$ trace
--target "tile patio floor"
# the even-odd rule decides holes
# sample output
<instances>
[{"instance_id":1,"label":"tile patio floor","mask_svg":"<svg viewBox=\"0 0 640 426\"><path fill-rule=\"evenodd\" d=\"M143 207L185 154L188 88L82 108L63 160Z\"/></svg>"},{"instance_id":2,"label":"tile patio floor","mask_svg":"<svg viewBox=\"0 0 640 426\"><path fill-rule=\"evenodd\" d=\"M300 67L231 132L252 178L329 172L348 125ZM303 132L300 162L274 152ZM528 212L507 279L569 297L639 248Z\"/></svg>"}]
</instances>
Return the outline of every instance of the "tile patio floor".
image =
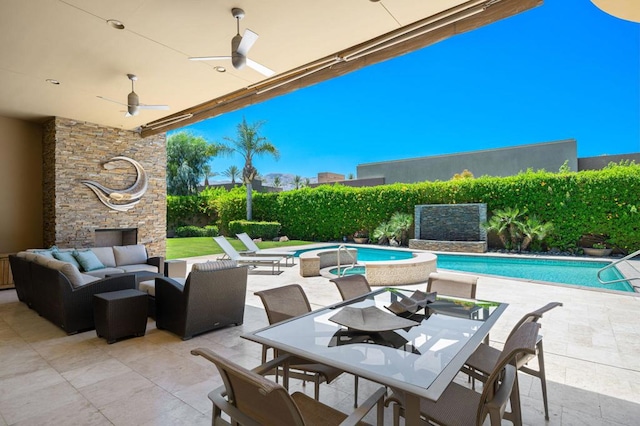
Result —
<instances>
[{"instance_id":1,"label":"tile patio floor","mask_svg":"<svg viewBox=\"0 0 640 426\"><path fill-rule=\"evenodd\" d=\"M261 351L258 345L239 338L241 334L265 326L267 322L260 300L253 295L253 291L299 282L305 289L314 308L337 302L340 298L338 291L326 278L300 278L297 265L276 276L250 273L244 325L208 333L184 342L172 333L155 329L155 321L149 318L146 336L124 340L109 345L92 331L69 336L18 301L14 290L0 291L0 425L208 425L211 420L211 404L206 394L221 383L215 367L202 358L190 355L191 348L206 347L225 354L246 367L259 365ZM531 425L640 425L640 297L481 277L476 295L481 299L502 301L511 304L491 332L492 345L501 345L513 325L522 315L551 301L561 301L564 307L553 310L542 319L550 403L550 422L544 421L539 380L520 374L524 424ZM321 400L344 411L351 410L353 378L344 375L330 385L322 385ZM360 394L363 399L376 385L362 380ZM207 258L191 258L190 265ZM292 388L302 389L294 380ZM307 386L306 392L312 393L312 386ZM407 287L424 289L424 285Z\"/></svg>"}]
</instances>

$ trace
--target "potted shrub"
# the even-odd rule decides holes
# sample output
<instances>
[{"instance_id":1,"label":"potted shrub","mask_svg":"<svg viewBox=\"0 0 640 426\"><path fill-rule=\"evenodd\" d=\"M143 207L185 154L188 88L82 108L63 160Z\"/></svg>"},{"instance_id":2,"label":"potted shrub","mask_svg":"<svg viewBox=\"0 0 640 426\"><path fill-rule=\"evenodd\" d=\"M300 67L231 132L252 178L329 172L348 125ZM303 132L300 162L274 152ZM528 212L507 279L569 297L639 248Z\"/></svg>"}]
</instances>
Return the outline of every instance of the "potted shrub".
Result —
<instances>
[{"instance_id":1,"label":"potted shrub","mask_svg":"<svg viewBox=\"0 0 640 426\"><path fill-rule=\"evenodd\" d=\"M364 230L357 230L353 235L354 242L358 243L359 244L364 244L368 242L368 231Z\"/></svg>"},{"instance_id":2,"label":"potted shrub","mask_svg":"<svg viewBox=\"0 0 640 426\"><path fill-rule=\"evenodd\" d=\"M612 249L607 247L604 243L595 243L590 247L583 247L583 250L587 255L592 256L602 257L611 255Z\"/></svg>"}]
</instances>

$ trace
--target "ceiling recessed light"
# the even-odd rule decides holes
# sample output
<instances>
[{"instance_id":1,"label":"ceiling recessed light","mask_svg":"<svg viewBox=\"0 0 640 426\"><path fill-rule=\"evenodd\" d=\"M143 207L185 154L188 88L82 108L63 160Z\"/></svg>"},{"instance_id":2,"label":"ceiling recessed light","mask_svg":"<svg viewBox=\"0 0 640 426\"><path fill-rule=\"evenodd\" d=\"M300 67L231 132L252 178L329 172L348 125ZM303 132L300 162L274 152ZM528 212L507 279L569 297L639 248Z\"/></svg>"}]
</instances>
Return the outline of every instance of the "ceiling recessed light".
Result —
<instances>
[{"instance_id":1,"label":"ceiling recessed light","mask_svg":"<svg viewBox=\"0 0 640 426\"><path fill-rule=\"evenodd\" d=\"M110 19L106 21L108 25L115 29L122 30L126 27L124 25L121 21L114 19Z\"/></svg>"},{"instance_id":2,"label":"ceiling recessed light","mask_svg":"<svg viewBox=\"0 0 640 426\"><path fill-rule=\"evenodd\" d=\"M58 80L54 79L46 79L45 81L51 84L56 85L60 85L60 82Z\"/></svg>"},{"instance_id":3,"label":"ceiling recessed light","mask_svg":"<svg viewBox=\"0 0 640 426\"><path fill-rule=\"evenodd\" d=\"M216 70L216 71L221 73L226 72L226 68L222 66L217 66L213 68Z\"/></svg>"}]
</instances>

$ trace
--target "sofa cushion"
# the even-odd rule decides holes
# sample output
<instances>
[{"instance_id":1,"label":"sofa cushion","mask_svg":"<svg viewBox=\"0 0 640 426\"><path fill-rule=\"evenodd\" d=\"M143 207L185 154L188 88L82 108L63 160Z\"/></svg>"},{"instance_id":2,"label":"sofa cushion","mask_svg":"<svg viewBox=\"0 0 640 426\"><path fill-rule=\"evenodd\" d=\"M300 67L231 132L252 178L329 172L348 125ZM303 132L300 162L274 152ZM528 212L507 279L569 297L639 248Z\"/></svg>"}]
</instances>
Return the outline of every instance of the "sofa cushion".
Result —
<instances>
[{"instance_id":1,"label":"sofa cushion","mask_svg":"<svg viewBox=\"0 0 640 426\"><path fill-rule=\"evenodd\" d=\"M113 246L113 252L115 257L116 263L118 267L125 265L142 264L146 264L147 260L147 253L144 245L130 245L126 246Z\"/></svg>"},{"instance_id":2,"label":"sofa cushion","mask_svg":"<svg viewBox=\"0 0 640 426\"><path fill-rule=\"evenodd\" d=\"M133 265L120 265L119 268L123 270L125 272L131 272L146 271L156 273L158 273L158 269L157 267L153 265L143 264L135 264Z\"/></svg>"},{"instance_id":3,"label":"sofa cushion","mask_svg":"<svg viewBox=\"0 0 640 426\"><path fill-rule=\"evenodd\" d=\"M58 260L65 262L67 262L73 265L77 268L80 268L80 265L74 256L74 252L70 251L56 251L54 252L53 253L53 257Z\"/></svg>"},{"instance_id":4,"label":"sofa cushion","mask_svg":"<svg viewBox=\"0 0 640 426\"><path fill-rule=\"evenodd\" d=\"M119 268L109 267L104 267L106 268L98 269L82 273L85 275L88 275L100 278L104 278L108 275L115 275L125 273L124 269Z\"/></svg>"},{"instance_id":5,"label":"sofa cushion","mask_svg":"<svg viewBox=\"0 0 640 426\"><path fill-rule=\"evenodd\" d=\"M116 267L116 261L114 256L113 247L96 247L90 249L97 257L100 261L105 267Z\"/></svg>"},{"instance_id":6,"label":"sofa cushion","mask_svg":"<svg viewBox=\"0 0 640 426\"><path fill-rule=\"evenodd\" d=\"M73 256L77 261L80 265L83 271L87 272L100 269L104 269L105 265L101 263L97 256L90 250L84 250L82 251L74 251Z\"/></svg>"},{"instance_id":7,"label":"sofa cushion","mask_svg":"<svg viewBox=\"0 0 640 426\"><path fill-rule=\"evenodd\" d=\"M57 270L66 276L69 281L74 288L80 287L88 283L87 282L76 266L68 262L52 259L45 265L49 268Z\"/></svg>"},{"instance_id":8,"label":"sofa cushion","mask_svg":"<svg viewBox=\"0 0 640 426\"><path fill-rule=\"evenodd\" d=\"M237 267L237 262L234 260L218 260L214 261L209 261L202 263L197 263L192 266L192 271L212 271L216 270L227 269Z\"/></svg>"}]
</instances>

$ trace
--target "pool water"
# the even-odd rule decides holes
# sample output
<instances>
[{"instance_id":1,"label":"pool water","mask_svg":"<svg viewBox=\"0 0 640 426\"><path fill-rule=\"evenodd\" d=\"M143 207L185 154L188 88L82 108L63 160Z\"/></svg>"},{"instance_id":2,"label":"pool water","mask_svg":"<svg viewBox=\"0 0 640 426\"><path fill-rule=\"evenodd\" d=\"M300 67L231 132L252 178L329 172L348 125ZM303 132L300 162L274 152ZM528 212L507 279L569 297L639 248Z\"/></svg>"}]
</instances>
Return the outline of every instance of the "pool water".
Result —
<instances>
[{"instance_id":1,"label":"pool water","mask_svg":"<svg viewBox=\"0 0 640 426\"><path fill-rule=\"evenodd\" d=\"M508 258L485 256L466 256L460 255L438 254L437 264L438 268L493 275L577 285L629 292L635 291L628 282L623 282L606 285L601 284L597 278L597 271L610 263L602 262L571 260L565 260L518 258ZM609 281L624 278L614 266L603 272L601 278L605 281Z\"/></svg>"},{"instance_id":2,"label":"pool water","mask_svg":"<svg viewBox=\"0 0 640 426\"><path fill-rule=\"evenodd\" d=\"M384 261L408 259L413 257L411 252L407 251L398 250L380 249L376 248L347 245L347 249L357 249L357 257L358 261ZM314 250L336 249L340 246L327 246L325 247L299 250L294 253L297 258L301 253Z\"/></svg>"},{"instance_id":3,"label":"pool water","mask_svg":"<svg viewBox=\"0 0 640 426\"><path fill-rule=\"evenodd\" d=\"M633 287L626 281L607 285L601 284L597 278L597 271L610 263L594 261L541 259L489 256L472 256L449 254L437 254L437 267L443 269L532 280L576 285L628 292L634 292ZM358 249L358 261L394 260L388 256L399 256L394 259L411 258L410 253L402 251L384 250L349 246ZM625 278L614 266L608 269L602 273L601 277L605 282ZM363 265L347 270L347 274L364 274L366 269ZM337 275L339 271L335 268L329 272ZM368 251L374 252L368 258Z\"/></svg>"}]
</instances>

